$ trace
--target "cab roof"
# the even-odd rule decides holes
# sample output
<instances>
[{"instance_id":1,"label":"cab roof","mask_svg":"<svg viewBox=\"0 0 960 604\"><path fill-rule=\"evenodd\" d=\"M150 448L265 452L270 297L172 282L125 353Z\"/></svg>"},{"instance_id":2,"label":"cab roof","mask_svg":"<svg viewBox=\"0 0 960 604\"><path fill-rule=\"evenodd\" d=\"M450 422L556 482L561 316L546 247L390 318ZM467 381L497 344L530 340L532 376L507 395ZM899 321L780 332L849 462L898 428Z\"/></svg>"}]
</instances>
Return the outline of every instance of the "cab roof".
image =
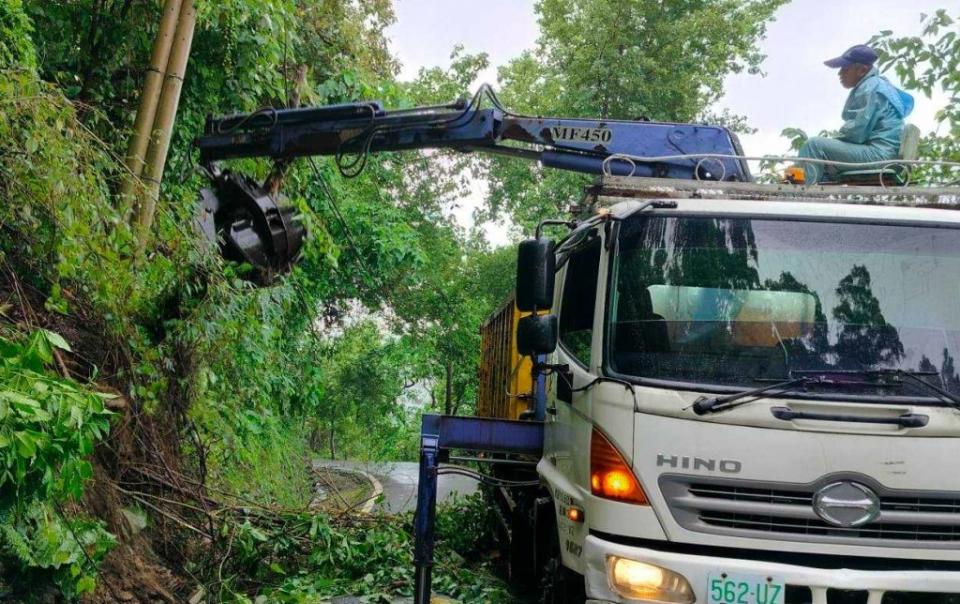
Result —
<instances>
[{"instance_id":1,"label":"cab roof","mask_svg":"<svg viewBox=\"0 0 960 604\"><path fill-rule=\"evenodd\" d=\"M834 185L814 186L683 180L610 176L603 179L588 191L587 201L592 201L595 208L606 208L614 218L624 218L643 203L654 199L677 203L677 211L711 214L760 215L790 217L836 218L951 223L960 223L960 187L895 187Z\"/></svg>"},{"instance_id":2,"label":"cab roof","mask_svg":"<svg viewBox=\"0 0 960 604\"><path fill-rule=\"evenodd\" d=\"M664 209L649 209L644 212L663 214L674 213L755 217L771 217L799 219L805 218L818 220L831 219L933 223L960 227L960 208L939 208L914 206L876 205L846 202L800 201L767 201L732 199L663 199L676 204L676 208ZM647 199L621 200L607 207L613 219L623 219L634 213Z\"/></svg>"}]
</instances>

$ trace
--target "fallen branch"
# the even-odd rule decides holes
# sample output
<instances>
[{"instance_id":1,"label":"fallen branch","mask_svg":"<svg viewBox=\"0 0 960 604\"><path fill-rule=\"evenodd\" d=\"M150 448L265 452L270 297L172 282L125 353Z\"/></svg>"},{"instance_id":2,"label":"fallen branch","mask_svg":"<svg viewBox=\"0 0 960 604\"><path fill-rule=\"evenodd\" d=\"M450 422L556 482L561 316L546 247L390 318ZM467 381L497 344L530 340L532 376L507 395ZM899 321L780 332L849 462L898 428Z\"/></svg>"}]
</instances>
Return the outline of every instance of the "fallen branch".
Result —
<instances>
[{"instance_id":1,"label":"fallen branch","mask_svg":"<svg viewBox=\"0 0 960 604\"><path fill-rule=\"evenodd\" d=\"M202 530L190 524L184 520L161 508L150 503L139 496L133 495L133 499L134 499L184 528L192 531L207 539L212 541L213 537Z\"/></svg>"}]
</instances>

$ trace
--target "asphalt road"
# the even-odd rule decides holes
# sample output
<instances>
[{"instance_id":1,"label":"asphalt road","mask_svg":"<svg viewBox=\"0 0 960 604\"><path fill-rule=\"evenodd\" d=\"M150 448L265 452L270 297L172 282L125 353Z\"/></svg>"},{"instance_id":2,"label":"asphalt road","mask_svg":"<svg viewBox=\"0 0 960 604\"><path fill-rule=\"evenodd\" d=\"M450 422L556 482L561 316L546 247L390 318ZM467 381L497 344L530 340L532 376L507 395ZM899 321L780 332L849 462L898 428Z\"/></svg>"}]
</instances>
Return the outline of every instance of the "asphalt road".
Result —
<instances>
[{"instance_id":1,"label":"asphalt road","mask_svg":"<svg viewBox=\"0 0 960 604\"><path fill-rule=\"evenodd\" d=\"M328 466L367 472L382 485L384 495L382 501L374 505L374 509L391 513L398 513L415 509L419 468L416 462L391 462L379 463L335 460L314 460L316 466ZM438 502L442 502L450 498L456 493L463 495L472 494L479 488L475 480L459 475L440 475L438 482Z\"/></svg>"}]
</instances>

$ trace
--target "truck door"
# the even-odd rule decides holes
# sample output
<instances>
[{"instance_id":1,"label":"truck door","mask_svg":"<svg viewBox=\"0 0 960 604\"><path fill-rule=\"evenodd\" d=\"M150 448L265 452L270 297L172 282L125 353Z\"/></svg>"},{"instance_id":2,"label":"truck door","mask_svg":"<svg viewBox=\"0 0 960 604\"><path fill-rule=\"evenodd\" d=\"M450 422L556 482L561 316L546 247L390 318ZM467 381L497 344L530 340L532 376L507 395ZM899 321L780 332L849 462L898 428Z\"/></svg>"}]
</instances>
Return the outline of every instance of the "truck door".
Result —
<instances>
[{"instance_id":1,"label":"truck door","mask_svg":"<svg viewBox=\"0 0 960 604\"><path fill-rule=\"evenodd\" d=\"M559 471L574 484L587 485L588 466L583 461L587 458L583 453L589 451L590 426L589 415L590 389L579 390L593 381L595 375L592 370L598 363L597 352L593 348L595 317L602 246L598 230L591 230L568 250L561 249L558 283L562 283L559 294L559 331L558 362L568 364L570 368L569 380L560 374L554 377L554 396L546 428L546 445Z\"/></svg>"}]
</instances>

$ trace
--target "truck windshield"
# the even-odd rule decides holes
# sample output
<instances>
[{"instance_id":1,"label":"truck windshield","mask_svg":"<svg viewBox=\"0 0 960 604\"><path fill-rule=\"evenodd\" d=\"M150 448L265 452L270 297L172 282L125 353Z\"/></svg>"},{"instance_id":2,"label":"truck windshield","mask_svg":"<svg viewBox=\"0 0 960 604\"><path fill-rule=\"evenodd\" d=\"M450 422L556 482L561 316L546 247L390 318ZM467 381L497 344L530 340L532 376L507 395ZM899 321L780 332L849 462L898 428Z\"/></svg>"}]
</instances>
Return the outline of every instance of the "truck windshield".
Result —
<instances>
[{"instance_id":1,"label":"truck windshield","mask_svg":"<svg viewBox=\"0 0 960 604\"><path fill-rule=\"evenodd\" d=\"M612 269L607 341L609 367L616 373L646 378L755 388L759 379L782 379L792 371L890 369L931 372L928 381L960 395L960 377L955 359L960 352L960 230L896 224L833 223L774 219L640 216L623 224ZM903 394L886 388L876 394Z\"/></svg>"}]
</instances>

